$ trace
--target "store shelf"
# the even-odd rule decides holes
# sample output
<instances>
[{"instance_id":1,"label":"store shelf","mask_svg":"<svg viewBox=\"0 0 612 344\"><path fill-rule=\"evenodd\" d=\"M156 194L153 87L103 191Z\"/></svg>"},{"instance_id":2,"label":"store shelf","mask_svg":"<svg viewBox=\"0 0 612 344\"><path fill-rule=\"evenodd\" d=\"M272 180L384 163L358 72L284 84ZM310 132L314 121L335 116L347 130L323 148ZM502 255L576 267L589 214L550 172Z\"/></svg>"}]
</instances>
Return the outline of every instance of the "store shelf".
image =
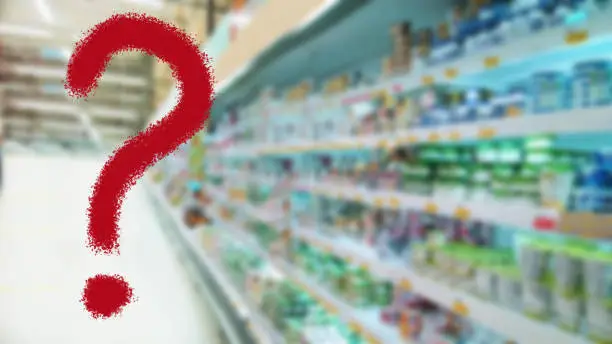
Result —
<instances>
[{"instance_id":1,"label":"store shelf","mask_svg":"<svg viewBox=\"0 0 612 344\"><path fill-rule=\"evenodd\" d=\"M610 118L612 108L608 107L587 109L578 109L552 114L544 114L540 115L528 114L516 117L482 121L472 123L443 125L430 128L417 128L398 132L364 136L351 136L329 140L303 141L299 143L287 144L272 144L240 146L225 148L222 152L223 156L233 156L265 154L286 154L313 151L323 151L349 149L362 149L422 143L432 143L447 142L451 143L519 137L547 134L574 134L612 131L612 122Z\"/></svg>"},{"instance_id":2,"label":"store shelf","mask_svg":"<svg viewBox=\"0 0 612 344\"><path fill-rule=\"evenodd\" d=\"M401 191L383 190L373 190L361 187L329 182L316 182L298 181L293 184L294 189L310 192L332 198L364 203L374 207L394 209L408 209L452 217L463 220L472 219L512 227L517 230L534 230L554 231L559 219L560 214L556 209L536 206L523 203L511 202L500 200L455 200L450 197L432 197L413 195ZM260 221L274 225L281 221L286 220L286 216L272 209L258 208L252 206L245 202L238 203L246 213ZM222 189L210 186L206 188L218 199L228 202L232 201ZM260 178L254 177L257 181Z\"/></svg>"},{"instance_id":3,"label":"store shelf","mask_svg":"<svg viewBox=\"0 0 612 344\"><path fill-rule=\"evenodd\" d=\"M352 263L363 266L379 277L391 280L442 306L462 314L495 331L522 344L562 343L567 344L589 344L587 340L563 331L552 325L532 320L515 311L509 310L478 298L458 289L457 285L450 286L437 281L426 275L411 270L399 263L387 262L382 261L374 255L363 254L368 251L361 247L342 244L332 238L318 234L311 230L299 229L295 231L295 235L317 247L328 250Z\"/></svg>"},{"instance_id":4,"label":"store shelf","mask_svg":"<svg viewBox=\"0 0 612 344\"><path fill-rule=\"evenodd\" d=\"M336 297L307 276L298 269L283 259L270 256L266 250L259 246L259 244L255 244L255 249L277 270L283 275L301 287L320 303L329 312L336 315L350 326L354 330L366 339L368 343L379 344L404 343L400 337L396 328L382 323L378 317L378 310L360 310L352 307ZM236 239L247 245L252 245L257 242L250 233L242 229L238 229L234 224L228 223L215 216L215 220L222 224L222 228L232 233Z\"/></svg>"},{"instance_id":5,"label":"store shelf","mask_svg":"<svg viewBox=\"0 0 612 344\"><path fill-rule=\"evenodd\" d=\"M277 332L270 328L260 314L243 298L235 287L222 271L203 251L198 245L196 241L198 237L190 235L189 231L183 223L178 209L173 208L166 200L160 189L154 185L148 185L153 198L172 218L176 226L175 234L180 238L183 245L183 249L191 253L191 255L209 274L211 279L217 283L219 288L224 295L223 299L227 299L231 305L233 310L239 317L242 322L238 324L231 324L229 313L223 311L222 300L209 293L209 299L225 330L234 338L240 338L237 332L248 328L256 342L262 344L279 344L284 343ZM244 343L244 341L237 340L232 343Z\"/></svg>"},{"instance_id":6,"label":"store shelf","mask_svg":"<svg viewBox=\"0 0 612 344\"><path fill-rule=\"evenodd\" d=\"M294 237L299 238L324 251L333 253L353 264L364 267L381 278L390 280L446 308L460 313L497 332L522 344L560 343L567 344L589 344L587 340L563 331L552 325L532 320L516 311L506 309L472 295L465 291L459 290L457 285L451 286L439 281L438 276L434 277L414 271L397 261L381 261L374 252L358 244L337 238L322 235L311 229L301 228L293 228ZM400 343L397 333L388 326L382 324L368 311L361 312L350 307L293 267L286 263L275 261L275 266L291 279L319 298L328 309L336 312L346 321L362 328L366 337L373 343ZM262 215L256 213L252 216Z\"/></svg>"},{"instance_id":7,"label":"store shelf","mask_svg":"<svg viewBox=\"0 0 612 344\"><path fill-rule=\"evenodd\" d=\"M475 219L491 223L507 225L526 230L538 228L540 222L555 223L559 216L557 210L538 207L531 205L494 200L473 201L469 200L454 200L450 197L431 197L412 195L398 191L372 190L354 186L338 186L339 183L323 182L312 184L306 183L295 186L302 190L308 190L314 193L334 198L362 202L375 207L398 209L409 209L434 214L444 215L464 220ZM546 230L554 230L547 227Z\"/></svg>"},{"instance_id":8,"label":"store shelf","mask_svg":"<svg viewBox=\"0 0 612 344\"><path fill-rule=\"evenodd\" d=\"M287 263L277 263L287 276L295 283L300 286L316 299L330 312L335 314L348 324L356 332L365 338L369 343L376 344L408 343L400 337L399 330L395 327L385 324L380 321L378 309L364 310L356 309L341 300L328 291L317 282L301 272L295 267Z\"/></svg>"},{"instance_id":9,"label":"store shelf","mask_svg":"<svg viewBox=\"0 0 612 344\"><path fill-rule=\"evenodd\" d=\"M214 199L224 202L239 205L244 212L251 217L268 224L277 225L287 220L287 215L281 212L275 211L275 209L269 209L264 206L260 207L256 207L251 205L245 201L232 199L224 189L216 187L210 185L206 185L206 190L212 195Z\"/></svg>"}]
</instances>

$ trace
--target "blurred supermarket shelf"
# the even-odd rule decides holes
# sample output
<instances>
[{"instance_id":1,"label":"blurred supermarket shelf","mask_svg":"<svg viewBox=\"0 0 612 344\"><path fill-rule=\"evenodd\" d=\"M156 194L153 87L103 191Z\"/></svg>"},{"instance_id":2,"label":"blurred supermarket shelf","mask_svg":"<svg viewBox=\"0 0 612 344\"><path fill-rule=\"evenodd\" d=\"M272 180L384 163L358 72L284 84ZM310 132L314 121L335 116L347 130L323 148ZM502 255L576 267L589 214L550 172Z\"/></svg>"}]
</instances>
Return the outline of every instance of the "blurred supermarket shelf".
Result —
<instances>
[{"instance_id":1,"label":"blurred supermarket shelf","mask_svg":"<svg viewBox=\"0 0 612 344\"><path fill-rule=\"evenodd\" d=\"M284 276L288 278L307 292L325 308L330 313L336 315L345 322L357 333L367 339L369 343L375 344L398 343L405 343L400 337L396 328L382 323L379 318L377 310L363 310L355 309L326 290L318 283L307 276L294 266L282 258L274 258L262 247L257 242L248 231L236 224L229 223L223 220L219 217L213 215L216 223L220 224L224 229L233 234L235 238L255 249L277 270Z\"/></svg>"},{"instance_id":2,"label":"blurred supermarket shelf","mask_svg":"<svg viewBox=\"0 0 612 344\"><path fill-rule=\"evenodd\" d=\"M473 319L483 325L522 344L562 343L567 344L588 344L588 341L550 325L533 320L516 311L508 310L489 302L482 300L459 289L457 285L447 285L422 273L418 273L399 263L387 262L380 260L373 254L365 254L368 250L358 245L343 245L333 238L321 235L311 230L305 229L297 229L293 231L296 236L310 243L315 246L331 252L356 265L366 268L374 274L386 279L394 281L405 288L433 301L441 306Z\"/></svg>"},{"instance_id":3,"label":"blurred supermarket shelf","mask_svg":"<svg viewBox=\"0 0 612 344\"><path fill-rule=\"evenodd\" d=\"M517 311L506 309L481 299L459 288L456 284L451 286L452 281L444 282L444 278L415 271L398 261L382 261L374 252L363 246L349 241L320 234L313 229L303 228L292 228L293 235L326 252L332 253L355 265L365 268L381 278L390 280L415 293L431 300L441 306L466 316L495 331L522 344L560 343L567 344L587 344L589 341L562 330L552 325L530 319ZM346 315L347 321L362 324L366 333L382 343L400 343L399 338L384 325L377 322L364 311L362 320L359 316L359 312L352 309L305 276L297 272L295 268L286 263L275 261L276 266L287 275L312 293L318 295L332 310L336 308L338 313ZM265 222L260 213L250 213L252 215ZM521 218L504 206L505 211L517 218ZM222 202L236 204L226 197ZM220 190L214 189L213 194L223 194Z\"/></svg>"},{"instance_id":4,"label":"blurred supermarket shelf","mask_svg":"<svg viewBox=\"0 0 612 344\"><path fill-rule=\"evenodd\" d=\"M378 309L364 310L356 309L332 294L323 287L321 287L321 283L310 278L295 267L288 263L284 262L277 262L283 272L295 283L299 285L322 304L330 313L338 315L342 320L349 324L352 329L364 337L369 343L373 344L410 343L402 339L397 328L383 323L380 319Z\"/></svg>"},{"instance_id":5,"label":"blurred supermarket shelf","mask_svg":"<svg viewBox=\"0 0 612 344\"><path fill-rule=\"evenodd\" d=\"M261 221L267 223L274 225L278 225L287 220L286 214L271 207L261 206L257 207L249 204L246 201L233 199L226 190L209 185L205 185L206 189L213 197L217 201L239 204L244 212L248 214L248 215Z\"/></svg>"},{"instance_id":6,"label":"blurred supermarket shelf","mask_svg":"<svg viewBox=\"0 0 612 344\"><path fill-rule=\"evenodd\" d=\"M399 191L387 190L373 190L352 185L343 185L339 182L323 182L295 181L293 187L297 190L303 190L333 198L364 203L378 208L405 209L417 210L432 214L444 215L464 220L473 219L497 224L510 226L518 230L538 230L553 231L557 229L561 213L553 208L540 207L525 203L502 201L493 199L479 200L460 200L450 197L431 197L414 195ZM243 210L264 222L273 224L284 219L286 217L274 209L255 207L243 202ZM217 198L230 200L227 192L219 188L207 186L211 193ZM253 181L266 180L272 183L274 179L252 176Z\"/></svg>"},{"instance_id":7,"label":"blurred supermarket shelf","mask_svg":"<svg viewBox=\"0 0 612 344\"><path fill-rule=\"evenodd\" d=\"M183 223L180 212L168 203L160 189L157 186L149 184L149 189L154 199L172 218L176 226L176 231L181 240L184 245L183 249L187 249L192 255L210 274L212 278L219 286L225 296L230 302L234 311L239 315L240 319L244 321L244 324L231 324L228 314L223 311L219 301L210 294L209 299L225 330L234 338L240 338L237 333L238 329L244 330L245 326L251 331L258 344L279 344L283 343L282 339L277 332L271 329L256 309L249 304L225 275L221 269L207 256L197 243L197 236L193 235L189 235L189 231ZM244 343L237 339L232 343Z\"/></svg>"},{"instance_id":8,"label":"blurred supermarket shelf","mask_svg":"<svg viewBox=\"0 0 612 344\"><path fill-rule=\"evenodd\" d=\"M475 219L492 223L507 225L526 230L537 229L554 230L559 214L555 209L544 208L522 203L514 203L492 199L482 200L458 200L451 197L430 197L414 195L399 191L371 190L350 185L344 186L329 182L317 182L316 184L300 185L299 188L307 190L333 198L362 202L379 208L408 209L421 211L432 214L446 215L464 220Z\"/></svg>"},{"instance_id":9,"label":"blurred supermarket shelf","mask_svg":"<svg viewBox=\"0 0 612 344\"><path fill-rule=\"evenodd\" d=\"M223 156L232 156L266 154L277 154L316 151L323 151L349 149L381 148L421 143L454 142L497 139L546 134L573 134L610 131L612 127L610 116L612 108L608 107L587 109L576 109L553 114L544 114L540 115L530 114L462 124L453 124L437 126L433 128L417 128L398 132L364 136L352 136L327 140L305 140L299 143L291 144L265 144L259 145L253 144L225 148L217 153Z\"/></svg>"}]
</instances>

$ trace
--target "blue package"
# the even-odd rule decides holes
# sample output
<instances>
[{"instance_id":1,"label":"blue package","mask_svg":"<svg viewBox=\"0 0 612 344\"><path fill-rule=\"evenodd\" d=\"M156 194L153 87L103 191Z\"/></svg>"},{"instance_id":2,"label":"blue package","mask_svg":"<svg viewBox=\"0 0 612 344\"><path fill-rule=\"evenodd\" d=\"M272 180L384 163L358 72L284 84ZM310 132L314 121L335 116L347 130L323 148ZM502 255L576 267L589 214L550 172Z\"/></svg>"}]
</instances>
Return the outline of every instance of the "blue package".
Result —
<instances>
[{"instance_id":1,"label":"blue package","mask_svg":"<svg viewBox=\"0 0 612 344\"><path fill-rule=\"evenodd\" d=\"M612 64L607 60L596 60L592 61L586 61L576 64L573 69L573 83L572 87L573 95L573 102L576 107L584 107L605 106L612 103Z\"/></svg>"},{"instance_id":2,"label":"blue package","mask_svg":"<svg viewBox=\"0 0 612 344\"><path fill-rule=\"evenodd\" d=\"M446 124L451 121L451 113L448 107L447 92L439 92L438 90L431 88L433 89L427 89L418 96L419 122L420 125L426 127Z\"/></svg>"},{"instance_id":3,"label":"blue package","mask_svg":"<svg viewBox=\"0 0 612 344\"><path fill-rule=\"evenodd\" d=\"M568 77L562 73L552 71L535 73L532 77L533 112L537 114L548 113L566 110L571 107L570 83Z\"/></svg>"},{"instance_id":4,"label":"blue package","mask_svg":"<svg viewBox=\"0 0 612 344\"><path fill-rule=\"evenodd\" d=\"M597 152L595 155L596 162L599 167L607 171L608 171L612 172L612 150L604 150Z\"/></svg>"},{"instance_id":5,"label":"blue package","mask_svg":"<svg viewBox=\"0 0 612 344\"><path fill-rule=\"evenodd\" d=\"M607 189L609 189L610 181L610 174L597 166L588 166L580 170L577 178L577 182L573 194L573 211L582 212L601 212L607 210Z\"/></svg>"},{"instance_id":6,"label":"blue package","mask_svg":"<svg viewBox=\"0 0 612 344\"><path fill-rule=\"evenodd\" d=\"M509 116L514 116L523 114L531 112L531 104L532 100L530 96L529 90L525 82L517 82L510 85L507 89L504 96L503 101L505 108L505 114Z\"/></svg>"},{"instance_id":7,"label":"blue package","mask_svg":"<svg viewBox=\"0 0 612 344\"><path fill-rule=\"evenodd\" d=\"M464 92L462 96L463 103L456 107L454 113L453 112L454 121L459 123L464 122L471 122L477 120L478 116L478 108L481 104L480 99L479 89L469 89Z\"/></svg>"},{"instance_id":8,"label":"blue package","mask_svg":"<svg viewBox=\"0 0 612 344\"><path fill-rule=\"evenodd\" d=\"M457 58L461 56L463 51L461 44L455 40L448 39L450 40L442 40L435 42L427 61L429 63L433 65L449 61Z\"/></svg>"},{"instance_id":9,"label":"blue package","mask_svg":"<svg viewBox=\"0 0 612 344\"><path fill-rule=\"evenodd\" d=\"M500 44L509 37L508 30L508 22L511 17L510 8L507 4L495 4L486 6L480 9L479 14L479 19L483 28L484 41L482 43L487 46Z\"/></svg>"}]
</instances>

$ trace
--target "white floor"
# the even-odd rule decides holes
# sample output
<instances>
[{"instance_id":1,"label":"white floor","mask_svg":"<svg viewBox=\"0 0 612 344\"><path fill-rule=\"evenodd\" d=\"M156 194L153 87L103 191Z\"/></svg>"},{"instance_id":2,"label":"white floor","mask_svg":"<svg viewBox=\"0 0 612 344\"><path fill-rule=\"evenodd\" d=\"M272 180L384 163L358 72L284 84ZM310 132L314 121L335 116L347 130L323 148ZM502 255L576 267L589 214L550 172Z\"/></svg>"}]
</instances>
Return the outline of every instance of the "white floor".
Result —
<instances>
[{"instance_id":1,"label":"white floor","mask_svg":"<svg viewBox=\"0 0 612 344\"><path fill-rule=\"evenodd\" d=\"M104 161L91 159L43 158L8 156L4 160L4 191L0 198L0 344L58 343L67 344L97 343L112 344L167 343L172 344L215 343L216 331L203 300L195 291L154 219L146 194L139 184L130 192L124 205L121 220L121 255L112 257L94 256L86 247L86 210L91 185ZM85 280L97 273L120 273L131 283L138 300L126 308L121 318L106 320L92 320L79 301Z\"/></svg>"}]
</instances>

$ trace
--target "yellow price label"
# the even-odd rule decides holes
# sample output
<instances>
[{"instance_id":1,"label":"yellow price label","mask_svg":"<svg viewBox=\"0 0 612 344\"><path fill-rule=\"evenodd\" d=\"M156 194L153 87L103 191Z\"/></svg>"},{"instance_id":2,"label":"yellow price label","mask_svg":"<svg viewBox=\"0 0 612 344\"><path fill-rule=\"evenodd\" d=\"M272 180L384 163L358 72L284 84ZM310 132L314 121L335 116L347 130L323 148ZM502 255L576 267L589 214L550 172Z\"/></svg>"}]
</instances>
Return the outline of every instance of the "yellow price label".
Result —
<instances>
[{"instance_id":1,"label":"yellow price label","mask_svg":"<svg viewBox=\"0 0 612 344\"><path fill-rule=\"evenodd\" d=\"M441 137L440 136L438 133L433 132L428 135L428 141L432 142L436 142L440 140Z\"/></svg>"},{"instance_id":2,"label":"yellow price label","mask_svg":"<svg viewBox=\"0 0 612 344\"><path fill-rule=\"evenodd\" d=\"M351 322L349 325L350 328L355 332L359 334L361 334L363 333L363 329L362 325L356 322Z\"/></svg>"},{"instance_id":3,"label":"yellow price label","mask_svg":"<svg viewBox=\"0 0 612 344\"><path fill-rule=\"evenodd\" d=\"M324 308L329 312L334 314L338 312L337 308L335 306L328 302L325 302L324 304Z\"/></svg>"},{"instance_id":4,"label":"yellow price label","mask_svg":"<svg viewBox=\"0 0 612 344\"><path fill-rule=\"evenodd\" d=\"M389 203L392 209L398 209L400 205L400 201L396 197L392 197L389 199Z\"/></svg>"},{"instance_id":5,"label":"yellow price label","mask_svg":"<svg viewBox=\"0 0 612 344\"><path fill-rule=\"evenodd\" d=\"M428 86L434 84L435 80L433 76L429 75L425 76L424 76L421 78L422 84Z\"/></svg>"},{"instance_id":6,"label":"yellow price label","mask_svg":"<svg viewBox=\"0 0 612 344\"><path fill-rule=\"evenodd\" d=\"M484 59L483 62L485 68L490 69L498 67L500 63L500 58L497 56L489 56Z\"/></svg>"},{"instance_id":7,"label":"yellow price label","mask_svg":"<svg viewBox=\"0 0 612 344\"><path fill-rule=\"evenodd\" d=\"M390 145L388 141L386 140L380 140L378 143L378 147L381 148L386 148Z\"/></svg>"},{"instance_id":8,"label":"yellow price label","mask_svg":"<svg viewBox=\"0 0 612 344\"><path fill-rule=\"evenodd\" d=\"M457 77L458 75L458 70L455 68L448 68L446 69L445 70L445 76L449 79L453 79Z\"/></svg>"},{"instance_id":9,"label":"yellow price label","mask_svg":"<svg viewBox=\"0 0 612 344\"><path fill-rule=\"evenodd\" d=\"M366 341L370 344L381 344L382 342L378 340L375 336L370 334L366 336Z\"/></svg>"},{"instance_id":10,"label":"yellow price label","mask_svg":"<svg viewBox=\"0 0 612 344\"><path fill-rule=\"evenodd\" d=\"M470 218L470 210L464 207L458 207L455 211L454 216L455 214L455 217L461 220L466 220Z\"/></svg>"},{"instance_id":11,"label":"yellow price label","mask_svg":"<svg viewBox=\"0 0 612 344\"><path fill-rule=\"evenodd\" d=\"M509 106L506 110L506 116L509 117L516 117L520 116L522 112L521 109L515 106Z\"/></svg>"},{"instance_id":12,"label":"yellow price label","mask_svg":"<svg viewBox=\"0 0 612 344\"><path fill-rule=\"evenodd\" d=\"M406 138L404 141L410 144L413 144L418 142L419 141L417 136L413 135L411 135L407 137Z\"/></svg>"},{"instance_id":13,"label":"yellow price label","mask_svg":"<svg viewBox=\"0 0 612 344\"><path fill-rule=\"evenodd\" d=\"M437 205L434 203L430 203L432 202L425 204L424 210L426 213L433 214L437 213L438 209Z\"/></svg>"},{"instance_id":14,"label":"yellow price label","mask_svg":"<svg viewBox=\"0 0 612 344\"><path fill-rule=\"evenodd\" d=\"M454 131L449 134L449 139L453 141L457 141L461 139L461 135L459 131Z\"/></svg>"},{"instance_id":15,"label":"yellow price label","mask_svg":"<svg viewBox=\"0 0 612 344\"><path fill-rule=\"evenodd\" d=\"M466 304L458 300L454 302L452 306L452 311L455 313L464 317L469 315L469 310Z\"/></svg>"},{"instance_id":16,"label":"yellow price label","mask_svg":"<svg viewBox=\"0 0 612 344\"><path fill-rule=\"evenodd\" d=\"M565 38L565 42L570 45L573 45L580 44L588 40L589 36L589 34L587 30L579 30L575 31L571 31L566 33Z\"/></svg>"},{"instance_id":17,"label":"yellow price label","mask_svg":"<svg viewBox=\"0 0 612 344\"><path fill-rule=\"evenodd\" d=\"M374 201L374 205L377 207L383 207L384 202L383 201L381 198L376 198Z\"/></svg>"},{"instance_id":18,"label":"yellow price label","mask_svg":"<svg viewBox=\"0 0 612 344\"><path fill-rule=\"evenodd\" d=\"M402 279L399 284L399 285L403 290L407 291L411 291L413 287L411 282L407 279Z\"/></svg>"},{"instance_id":19,"label":"yellow price label","mask_svg":"<svg viewBox=\"0 0 612 344\"><path fill-rule=\"evenodd\" d=\"M496 136L496 130L493 128L481 128L478 133L478 137L482 139L490 139Z\"/></svg>"},{"instance_id":20,"label":"yellow price label","mask_svg":"<svg viewBox=\"0 0 612 344\"><path fill-rule=\"evenodd\" d=\"M356 194L354 197L354 200L358 202L363 202L363 198L360 194Z\"/></svg>"}]
</instances>

